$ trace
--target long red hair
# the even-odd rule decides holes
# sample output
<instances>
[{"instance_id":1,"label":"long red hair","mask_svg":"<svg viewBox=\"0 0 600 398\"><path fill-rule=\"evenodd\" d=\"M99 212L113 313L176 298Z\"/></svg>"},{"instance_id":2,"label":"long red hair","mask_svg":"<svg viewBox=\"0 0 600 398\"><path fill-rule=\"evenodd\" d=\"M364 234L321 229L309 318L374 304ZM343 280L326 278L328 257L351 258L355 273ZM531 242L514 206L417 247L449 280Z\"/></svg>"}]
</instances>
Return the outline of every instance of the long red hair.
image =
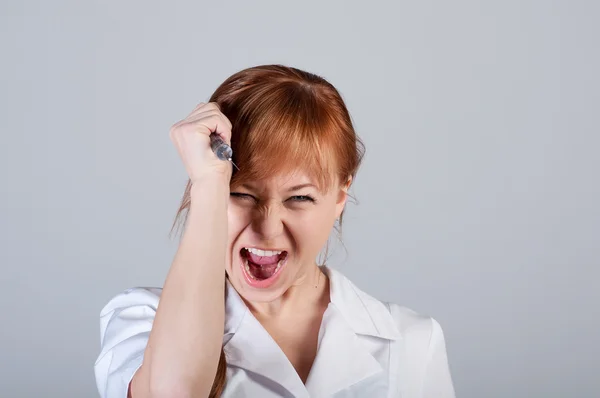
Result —
<instances>
[{"instance_id":1,"label":"long red hair","mask_svg":"<svg viewBox=\"0 0 600 398\"><path fill-rule=\"evenodd\" d=\"M283 65L262 65L241 70L228 78L216 90L209 100L218 104L233 126L231 144L233 151L233 160L240 170L234 168L230 184L232 188L243 181L264 179L280 173L290 172L300 167L314 179L322 192L327 192L336 180L342 185L351 176L354 180L366 149L355 131L348 111L340 94L333 85L318 75ZM214 398L221 396L226 380L226 358L222 349L215 379L209 397ZM174 224L182 218L185 224L186 213L189 208L191 183L188 181ZM337 227L341 227L343 212Z\"/></svg>"}]
</instances>

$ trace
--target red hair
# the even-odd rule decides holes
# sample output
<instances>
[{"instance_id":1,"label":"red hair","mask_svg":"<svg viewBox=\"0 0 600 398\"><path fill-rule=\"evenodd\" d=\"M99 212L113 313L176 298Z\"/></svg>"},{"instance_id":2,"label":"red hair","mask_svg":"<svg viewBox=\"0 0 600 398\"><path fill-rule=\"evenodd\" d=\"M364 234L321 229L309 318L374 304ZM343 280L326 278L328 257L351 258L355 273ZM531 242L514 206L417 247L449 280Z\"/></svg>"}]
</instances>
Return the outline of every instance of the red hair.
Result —
<instances>
[{"instance_id":1,"label":"red hair","mask_svg":"<svg viewBox=\"0 0 600 398\"><path fill-rule=\"evenodd\" d=\"M350 177L355 177L365 152L364 145L355 132L349 113L341 96L334 86L318 75L283 65L263 65L242 70L229 77L216 90L209 101L217 103L223 113L232 123L232 138L233 160L241 171L234 169L230 183L232 187L244 181L258 180L293 171L299 167L315 180L319 189L323 193L334 187L334 181L344 185ZM219 397L224 389L226 372L226 359L222 350L210 397ZM191 184L189 180L173 225L189 209Z\"/></svg>"}]
</instances>

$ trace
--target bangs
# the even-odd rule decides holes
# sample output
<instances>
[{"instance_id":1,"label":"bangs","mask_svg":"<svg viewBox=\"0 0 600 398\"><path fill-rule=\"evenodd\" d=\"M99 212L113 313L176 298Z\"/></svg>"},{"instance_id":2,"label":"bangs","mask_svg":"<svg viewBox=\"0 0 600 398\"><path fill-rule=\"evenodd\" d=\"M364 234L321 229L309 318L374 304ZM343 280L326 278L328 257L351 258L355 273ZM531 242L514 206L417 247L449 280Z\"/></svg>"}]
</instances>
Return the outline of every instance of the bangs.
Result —
<instances>
[{"instance_id":1,"label":"bangs","mask_svg":"<svg viewBox=\"0 0 600 398\"><path fill-rule=\"evenodd\" d=\"M245 181L260 180L297 171L306 173L321 192L327 192L335 180L337 167L335 160L339 158L341 127L332 115L327 113L324 105L310 87L293 84L282 84L268 92L258 90L240 106L235 119L237 123L233 128L232 140L233 160L240 170L234 169L230 185L234 186Z\"/></svg>"}]
</instances>

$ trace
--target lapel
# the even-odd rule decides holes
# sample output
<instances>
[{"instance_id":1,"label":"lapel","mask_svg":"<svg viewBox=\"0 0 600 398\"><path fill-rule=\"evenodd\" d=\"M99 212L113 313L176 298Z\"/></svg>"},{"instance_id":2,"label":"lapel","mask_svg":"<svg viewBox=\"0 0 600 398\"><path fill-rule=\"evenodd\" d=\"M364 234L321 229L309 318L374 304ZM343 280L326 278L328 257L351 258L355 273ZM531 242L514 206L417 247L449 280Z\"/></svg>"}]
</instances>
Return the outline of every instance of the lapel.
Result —
<instances>
[{"instance_id":1,"label":"lapel","mask_svg":"<svg viewBox=\"0 0 600 398\"><path fill-rule=\"evenodd\" d=\"M306 386L311 397L327 397L369 378L383 371L383 367L370 351L361 336L368 336L382 339L381 344L387 344L383 340L400 340L400 334L396 325L387 308L384 304L361 291L339 272L333 269L322 266L322 270L327 274L330 282L330 295L331 301L324 315L319 335L319 342L317 356L308 378Z\"/></svg>"},{"instance_id":2,"label":"lapel","mask_svg":"<svg viewBox=\"0 0 600 398\"><path fill-rule=\"evenodd\" d=\"M262 376L279 385L296 397L324 397L332 395L383 371L383 367L371 353L361 337L368 336L391 341L400 340L400 334L390 313L385 305L360 290L338 271L322 266L323 272L328 276L330 285L330 302L324 314L319 332L317 354L305 386L281 349L252 314L228 280L225 300L226 308L224 346L228 364Z\"/></svg>"},{"instance_id":3,"label":"lapel","mask_svg":"<svg viewBox=\"0 0 600 398\"><path fill-rule=\"evenodd\" d=\"M227 279L226 300L226 315L224 341L224 349L228 366L237 367L268 379L273 383L277 384L289 392L292 396L309 398L305 387L297 373L281 349L250 311L237 292Z\"/></svg>"},{"instance_id":4,"label":"lapel","mask_svg":"<svg viewBox=\"0 0 600 398\"><path fill-rule=\"evenodd\" d=\"M324 315L319 337L319 342L317 354L307 380L306 387L311 397L327 397L350 386L368 378L382 371L382 367L359 340L358 336L353 332L334 305L330 304Z\"/></svg>"}]
</instances>

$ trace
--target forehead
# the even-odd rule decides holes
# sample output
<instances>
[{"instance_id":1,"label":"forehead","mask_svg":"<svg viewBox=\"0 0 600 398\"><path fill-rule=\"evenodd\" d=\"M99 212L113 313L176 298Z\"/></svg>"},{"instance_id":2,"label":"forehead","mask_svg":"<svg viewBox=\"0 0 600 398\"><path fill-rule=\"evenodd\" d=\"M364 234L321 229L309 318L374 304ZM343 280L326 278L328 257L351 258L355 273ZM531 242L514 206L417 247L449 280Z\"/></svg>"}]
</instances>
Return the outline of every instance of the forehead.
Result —
<instances>
[{"instance_id":1,"label":"forehead","mask_svg":"<svg viewBox=\"0 0 600 398\"><path fill-rule=\"evenodd\" d=\"M306 170L300 169L296 169L290 172L285 172L279 173L267 178L257 179L250 179L239 181L238 186L250 189L265 191L281 191L292 190L301 186L304 186L308 189L313 189L325 194L328 190L327 186L324 190L320 188L318 179L310 175Z\"/></svg>"}]
</instances>

